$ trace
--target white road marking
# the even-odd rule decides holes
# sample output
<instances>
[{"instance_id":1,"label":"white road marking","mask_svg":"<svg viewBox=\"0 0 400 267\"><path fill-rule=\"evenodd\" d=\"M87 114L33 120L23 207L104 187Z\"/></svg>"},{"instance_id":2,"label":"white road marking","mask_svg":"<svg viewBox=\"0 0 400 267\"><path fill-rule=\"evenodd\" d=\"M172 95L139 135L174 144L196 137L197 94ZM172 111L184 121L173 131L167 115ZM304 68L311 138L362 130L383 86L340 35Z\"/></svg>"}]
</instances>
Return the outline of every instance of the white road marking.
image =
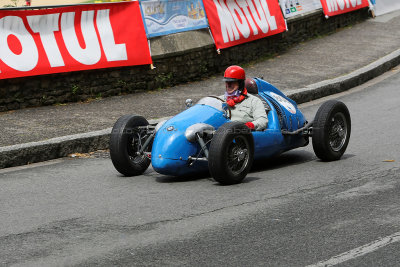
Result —
<instances>
[{"instance_id":1,"label":"white road marking","mask_svg":"<svg viewBox=\"0 0 400 267\"><path fill-rule=\"evenodd\" d=\"M390 244L400 241L400 231L389 236L384 237L372 242L362 246L333 257L330 259L325 261L321 261L317 263L312 265L308 265L307 267L333 266L344 262L367 254L375 251Z\"/></svg>"}]
</instances>

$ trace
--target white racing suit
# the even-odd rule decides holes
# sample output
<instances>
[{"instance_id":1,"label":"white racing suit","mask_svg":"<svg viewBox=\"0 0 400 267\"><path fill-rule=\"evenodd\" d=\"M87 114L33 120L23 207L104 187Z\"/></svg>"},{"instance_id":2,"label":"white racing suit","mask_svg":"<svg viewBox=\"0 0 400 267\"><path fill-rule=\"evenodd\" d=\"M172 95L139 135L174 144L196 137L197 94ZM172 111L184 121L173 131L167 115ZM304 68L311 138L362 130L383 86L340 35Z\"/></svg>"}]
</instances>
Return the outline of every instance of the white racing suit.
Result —
<instances>
[{"instance_id":1,"label":"white racing suit","mask_svg":"<svg viewBox=\"0 0 400 267\"><path fill-rule=\"evenodd\" d=\"M247 122L251 122L254 124L255 130L259 131L266 129L268 122L268 118L262 101L258 98L248 93L246 98L240 103L236 103L234 107L230 107L232 116L231 117L231 121L237 121L245 123ZM221 96L221 98L225 99L225 96Z\"/></svg>"}]
</instances>

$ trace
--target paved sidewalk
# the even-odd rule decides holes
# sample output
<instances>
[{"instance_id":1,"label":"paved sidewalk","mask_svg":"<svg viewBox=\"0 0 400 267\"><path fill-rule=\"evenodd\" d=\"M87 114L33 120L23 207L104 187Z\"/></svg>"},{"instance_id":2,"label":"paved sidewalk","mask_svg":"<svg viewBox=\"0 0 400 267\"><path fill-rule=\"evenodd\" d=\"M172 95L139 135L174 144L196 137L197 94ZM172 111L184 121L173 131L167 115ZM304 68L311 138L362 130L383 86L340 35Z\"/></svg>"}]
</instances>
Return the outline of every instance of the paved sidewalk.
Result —
<instances>
[{"instance_id":1,"label":"paved sidewalk","mask_svg":"<svg viewBox=\"0 0 400 267\"><path fill-rule=\"evenodd\" d=\"M342 83L342 77L389 55L383 62L396 58L400 58L396 53L400 46L400 11L368 20L337 32L337 33L308 41L295 46L285 53L272 59L244 66L248 76L262 76L268 81L286 93L317 83L309 88L315 88L323 84ZM112 127L115 121L124 114L133 113L139 114L147 118L159 118L173 115L184 109L185 99L191 98L195 101L205 95L218 95L223 93L224 87L222 80L222 72L206 80L173 87L167 89L108 98L87 103L77 103L60 106L54 106L26 109L0 113L0 147L46 140L52 138L106 129ZM352 74L356 78L360 73L356 72ZM334 78L338 79L325 82L319 83Z\"/></svg>"}]
</instances>

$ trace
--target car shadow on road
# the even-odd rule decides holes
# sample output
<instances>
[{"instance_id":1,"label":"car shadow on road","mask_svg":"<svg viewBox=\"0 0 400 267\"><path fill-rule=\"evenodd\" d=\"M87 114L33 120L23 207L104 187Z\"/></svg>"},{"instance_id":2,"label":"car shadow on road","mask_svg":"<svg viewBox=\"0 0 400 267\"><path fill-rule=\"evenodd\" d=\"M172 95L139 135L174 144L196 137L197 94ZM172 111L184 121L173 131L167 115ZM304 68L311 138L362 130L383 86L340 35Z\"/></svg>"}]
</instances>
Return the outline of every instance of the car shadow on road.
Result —
<instances>
[{"instance_id":1,"label":"car shadow on road","mask_svg":"<svg viewBox=\"0 0 400 267\"><path fill-rule=\"evenodd\" d=\"M344 154L341 158L340 160L346 160L350 158L357 156L353 154Z\"/></svg>"},{"instance_id":2,"label":"car shadow on road","mask_svg":"<svg viewBox=\"0 0 400 267\"><path fill-rule=\"evenodd\" d=\"M318 158L317 158L315 154L307 151L301 150L291 150L293 151L286 152L275 157L269 158L262 160L255 161L249 174L254 173L277 169L288 167L301 164L312 161L323 162ZM346 160L356 156L357 155L351 154L344 154L340 160Z\"/></svg>"},{"instance_id":3,"label":"car shadow on road","mask_svg":"<svg viewBox=\"0 0 400 267\"><path fill-rule=\"evenodd\" d=\"M210 174L210 173L206 172L201 174L182 176L160 176L156 177L156 181L160 183L178 183L189 182L204 179L206 179L218 186L226 186L221 184L220 184L213 179ZM260 179L261 178L247 176L242 182L243 183L247 183L255 181Z\"/></svg>"},{"instance_id":4,"label":"car shadow on road","mask_svg":"<svg viewBox=\"0 0 400 267\"><path fill-rule=\"evenodd\" d=\"M182 176L173 176L161 175L156 177L155 180L160 183L172 183L189 182L198 180L203 179L207 179L212 180L210 173L208 171L206 172Z\"/></svg>"},{"instance_id":5,"label":"car shadow on road","mask_svg":"<svg viewBox=\"0 0 400 267\"><path fill-rule=\"evenodd\" d=\"M294 151L287 152L274 157L261 160L258 160L254 162L250 173L255 173L260 172L277 169L286 167L300 164L315 160L316 158L315 154L307 151L302 150Z\"/></svg>"},{"instance_id":6,"label":"car shadow on road","mask_svg":"<svg viewBox=\"0 0 400 267\"><path fill-rule=\"evenodd\" d=\"M355 154L345 154L338 160L341 161L346 160L352 158L356 156ZM321 160L322 159L316 158L315 160L319 162L325 162Z\"/></svg>"},{"instance_id":7,"label":"car shadow on road","mask_svg":"<svg viewBox=\"0 0 400 267\"><path fill-rule=\"evenodd\" d=\"M254 181L261 179L257 177L252 177L251 173L256 173L288 167L301 164L312 161L320 161L315 155L315 154L307 151L301 150L291 150L293 151L286 152L275 157L269 158L262 160L258 160L254 162L251 170L247 176L241 183L250 183ZM155 180L160 183L177 183L190 182L198 180L205 179L215 182L208 171L203 173L181 176L172 176L162 175L156 176ZM341 160L345 160L356 156L352 154L344 154ZM220 185L219 183L215 183L215 185Z\"/></svg>"}]
</instances>

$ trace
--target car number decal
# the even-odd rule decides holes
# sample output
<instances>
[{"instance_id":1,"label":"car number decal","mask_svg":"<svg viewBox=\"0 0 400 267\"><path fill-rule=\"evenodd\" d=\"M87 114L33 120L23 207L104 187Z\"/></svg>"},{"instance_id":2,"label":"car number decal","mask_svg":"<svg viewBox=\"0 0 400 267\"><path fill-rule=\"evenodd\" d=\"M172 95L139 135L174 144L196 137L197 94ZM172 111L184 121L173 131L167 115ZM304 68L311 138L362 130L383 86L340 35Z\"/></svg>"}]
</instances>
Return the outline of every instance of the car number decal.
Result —
<instances>
[{"instance_id":1,"label":"car number decal","mask_svg":"<svg viewBox=\"0 0 400 267\"><path fill-rule=\"evenodd\" d=\"M296 114L296 109L293 104L288 101L288 100L281 96L275 93L271 92L271 96L281 105L287 109L290 113L295 114Z\"/></svg>"}]
</instances>

